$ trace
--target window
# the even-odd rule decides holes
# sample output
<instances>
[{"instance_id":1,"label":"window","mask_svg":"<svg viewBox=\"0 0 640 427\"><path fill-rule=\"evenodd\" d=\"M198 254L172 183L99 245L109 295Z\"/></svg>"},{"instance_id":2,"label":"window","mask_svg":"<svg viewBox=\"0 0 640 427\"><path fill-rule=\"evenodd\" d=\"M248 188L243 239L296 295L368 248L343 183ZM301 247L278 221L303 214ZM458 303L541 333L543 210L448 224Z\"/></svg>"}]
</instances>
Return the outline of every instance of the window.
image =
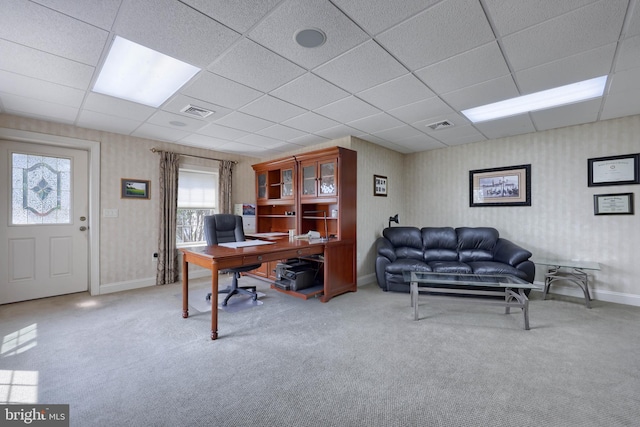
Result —
<instances>
[{"instance_id":1,"label":"window","mask_svg":"<svg viewBox=\"0 0 640 427\"><path fill-rule=\"evenodd\" d=\"M176 240L177 245L184 246L205 243L204 230L204 216L214 214L218 200L218 173L205 168L188 167L179 169L178 200Z\"/></svg>"}]
</instances>

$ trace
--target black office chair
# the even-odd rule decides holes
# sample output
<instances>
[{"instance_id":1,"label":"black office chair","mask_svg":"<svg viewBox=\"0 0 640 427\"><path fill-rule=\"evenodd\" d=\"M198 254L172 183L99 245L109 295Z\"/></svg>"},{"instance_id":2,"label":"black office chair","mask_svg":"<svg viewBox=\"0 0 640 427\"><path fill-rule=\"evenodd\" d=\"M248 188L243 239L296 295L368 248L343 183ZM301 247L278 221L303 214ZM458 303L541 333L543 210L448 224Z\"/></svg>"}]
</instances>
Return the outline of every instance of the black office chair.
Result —
<instances>
[{"instance_id":1,"label":"black office chair","mask_svg":"<svg viewBox=\"0 0 640 427\"><path fill-rule=\"evenodd\" d=\"M204 232L207 245L216 245L220 243L237 242L245 240L242 218L241 216L230 214L217 214L204 217ZM256 286L239 287L238 283L241 273L253 270L260 267L262 264L253 264L221 271L227 273L232 273L233 277L231 285L227 288L218 292L228 294L222 303L223 306L226 306L230 297L236 294L243 294L250 295L255 302L257 298ZM212 296L210 292L206 298L208 302Z\"/></svg>"}]
</instances>

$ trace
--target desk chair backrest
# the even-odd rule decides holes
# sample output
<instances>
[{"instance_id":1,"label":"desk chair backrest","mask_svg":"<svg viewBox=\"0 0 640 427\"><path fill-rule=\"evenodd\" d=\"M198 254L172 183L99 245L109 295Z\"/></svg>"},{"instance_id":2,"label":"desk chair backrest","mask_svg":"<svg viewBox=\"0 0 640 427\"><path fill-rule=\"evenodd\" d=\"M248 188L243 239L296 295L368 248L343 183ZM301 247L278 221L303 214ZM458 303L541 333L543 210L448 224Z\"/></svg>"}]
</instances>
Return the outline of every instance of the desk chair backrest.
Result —
<instances>
[{"instance_id":1,"label":"desk chair backrest","mask_svg":"<svg viewBox=\"0 0 640 427\"><path fill-rule=\"evenodd\" d=\"M243 227L242 217L237 215L229 214L216 214L214 215L205 216L204 221L204 232L206 241L209 246L221 243L245 241L245 237Z\"/></svg>"}]
</instances>

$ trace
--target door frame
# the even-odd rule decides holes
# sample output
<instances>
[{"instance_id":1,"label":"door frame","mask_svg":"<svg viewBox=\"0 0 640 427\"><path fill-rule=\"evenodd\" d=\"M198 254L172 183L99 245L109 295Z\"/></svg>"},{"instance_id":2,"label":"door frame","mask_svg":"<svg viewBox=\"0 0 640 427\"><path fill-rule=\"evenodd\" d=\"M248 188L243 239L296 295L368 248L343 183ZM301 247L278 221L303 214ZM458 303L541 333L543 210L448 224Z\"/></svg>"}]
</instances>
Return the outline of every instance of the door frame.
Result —
<instances>
[{"instance_id":1,"label":"door frame","mask_svg":"<svg viewBox=\"0 0 640 427\"><path fill-rule=\"evenodd\" d=\"M54 146L88 151L89 201L89 227L88 231L89 243L89 284L88 288L90 295L100 295L100 289L100 142L20 130L0 127L0 139L12 141Z\"/></svg>"}]
</instances>

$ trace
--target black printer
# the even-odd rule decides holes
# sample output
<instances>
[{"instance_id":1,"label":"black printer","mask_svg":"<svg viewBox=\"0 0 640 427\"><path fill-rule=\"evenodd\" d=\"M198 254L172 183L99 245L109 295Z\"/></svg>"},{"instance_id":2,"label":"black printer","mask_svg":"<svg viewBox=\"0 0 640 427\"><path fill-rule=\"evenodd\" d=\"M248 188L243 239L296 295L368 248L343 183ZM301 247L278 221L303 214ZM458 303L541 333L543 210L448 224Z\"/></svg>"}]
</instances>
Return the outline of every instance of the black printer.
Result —
<instances>
[{"instance_id":1,"label":"black printer","mask_svg":"<svg viewBox=\"0 0 640 427\"><path fill-rule=\"evenodd\" d=\"M314 284L316 273L316 268L311 262L295 259L287 260L287 263L278 263L276 267L276 280L274 284L277 288L285 290L299 291L313 286Z\"/></svg>"}]
</instances>

